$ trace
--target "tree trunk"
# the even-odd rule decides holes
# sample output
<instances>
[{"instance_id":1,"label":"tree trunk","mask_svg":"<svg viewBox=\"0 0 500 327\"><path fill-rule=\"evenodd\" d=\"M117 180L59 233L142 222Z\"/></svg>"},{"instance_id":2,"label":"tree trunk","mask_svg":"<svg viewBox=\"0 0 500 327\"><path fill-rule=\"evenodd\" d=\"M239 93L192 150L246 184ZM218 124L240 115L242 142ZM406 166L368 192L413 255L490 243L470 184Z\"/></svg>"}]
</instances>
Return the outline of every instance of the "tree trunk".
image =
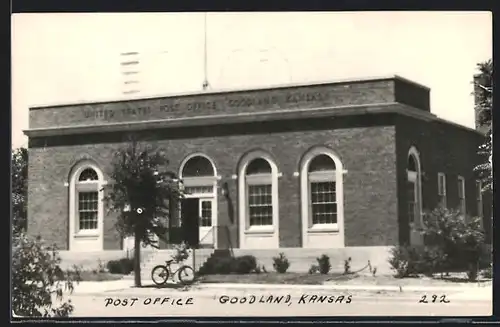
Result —
<instances>
[{"instance_id":1,"label":"tree trunk","mask_svg":"<svg viewBox=\"0 0 500 327\"><path fill-rule=\"evenodd\" d=\"M134 271L135 287L141 287L141 257L140 253L141 245L141 239L139 236L139 234L137 230L134 234Z\"/></svg>"}]
</instances>

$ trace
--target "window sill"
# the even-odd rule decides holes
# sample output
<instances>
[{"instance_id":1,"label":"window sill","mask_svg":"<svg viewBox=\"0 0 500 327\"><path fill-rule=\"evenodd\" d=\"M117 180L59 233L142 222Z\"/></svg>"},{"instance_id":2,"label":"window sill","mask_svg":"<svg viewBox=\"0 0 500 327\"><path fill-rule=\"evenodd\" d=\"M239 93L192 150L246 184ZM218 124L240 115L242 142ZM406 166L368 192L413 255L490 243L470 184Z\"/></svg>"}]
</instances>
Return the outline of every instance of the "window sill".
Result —
<instances>
[{"instance_id":1,"label":"window sill","mask_svg":"<svg viewBox=\"0 0 500 327\"><path fill-rule=\"evenodd\" d=\"M79 232L74 234L74 237L77 238L97 238L100 236L98 232L99 231L86 231L84 232Z\"/></svg>"},{"instance_id":2,"label":"window sill","mask_svg":"<svg viewBox=\"0 0 500 327\"><path fill-rule=\"evenodd\" d=\"M310 233L315 233L330 232L334 232L338 233L339 231L339 229L338 224L320 224L322 225L317 224L319 225L314 225L308 228L307 232Z\"/></svg>"},{"instance_id":3,"label":"window sill","mask_svg":"<svg viewBox=\"0 0 500 327\"><path fill-rule=\"evenodd\" d=\"M249 228L243 233L248 234L273 234L274 232L274 227L270 226L254 226Z\"/></svg>"}]
</instances>

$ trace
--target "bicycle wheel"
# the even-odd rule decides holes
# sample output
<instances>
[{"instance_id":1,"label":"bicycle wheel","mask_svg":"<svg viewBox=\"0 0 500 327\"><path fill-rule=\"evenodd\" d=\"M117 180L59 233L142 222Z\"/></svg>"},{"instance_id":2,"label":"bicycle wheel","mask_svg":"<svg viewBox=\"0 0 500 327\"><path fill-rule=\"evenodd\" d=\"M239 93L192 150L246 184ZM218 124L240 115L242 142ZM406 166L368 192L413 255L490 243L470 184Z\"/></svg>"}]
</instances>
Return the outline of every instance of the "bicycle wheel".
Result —
<instances>
[{"instance_id":1,"label":"bicycle wheel","mask_svg":"<svg viewBox=\"0 0 500 327\"><path fill-rule=\"evenodd\" d=\"M194 282L195 278L195 273L193 269L189 266L183 266L183 267L179 269L178 274L179 280L182 284L187 285L191 284Z\"/></svg>"},{"instance_id":2,"label":"bicycle wheel","mask_svg":"<svg viewBox=\"0 0 500 327\"><path fill-rule=\"evenodd\" d=\"M167 281L169 276L169 272L166 266L161 265L157 265L159 266L154 267L151 273L151 277L154 283L159 286L166 284Z\"/></svg>"}]
</instances>

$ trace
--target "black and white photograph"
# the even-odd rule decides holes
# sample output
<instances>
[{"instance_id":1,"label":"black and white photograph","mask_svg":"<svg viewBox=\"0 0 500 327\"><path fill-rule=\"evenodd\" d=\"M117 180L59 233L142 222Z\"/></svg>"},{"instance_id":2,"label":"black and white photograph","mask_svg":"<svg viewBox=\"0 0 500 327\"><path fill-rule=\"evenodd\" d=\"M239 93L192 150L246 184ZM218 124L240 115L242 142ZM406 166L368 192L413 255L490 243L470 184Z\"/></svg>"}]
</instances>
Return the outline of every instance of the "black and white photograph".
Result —
<instances>
[{"instance_id":1,"label":"black and white photograph","mask_svg":"<svg viewBox=\"0 0 500 327\"><path fill-rule=\"evenodd\" d=\"M11 317L33 318L159 318L220 317L234 319L248 317L432 317L492 316L493 258L492 106L493 102L492 13L479 11L324 11L308 12L17 13L11 16L12 58Z\"/></svg>"}]
</instances>

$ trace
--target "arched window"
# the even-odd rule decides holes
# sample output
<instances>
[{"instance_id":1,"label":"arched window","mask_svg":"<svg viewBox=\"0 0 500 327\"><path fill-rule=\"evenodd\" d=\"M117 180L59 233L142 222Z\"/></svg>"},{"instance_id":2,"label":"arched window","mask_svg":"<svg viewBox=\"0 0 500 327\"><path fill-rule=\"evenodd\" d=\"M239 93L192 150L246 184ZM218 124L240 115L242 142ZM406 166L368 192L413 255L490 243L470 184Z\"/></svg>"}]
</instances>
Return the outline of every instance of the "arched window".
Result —
<instances>
[{"instance_id":1,"label":"arched window","mask_svg":"<svg viewBox=\"0 0 500 327\"><path fill-rule=\"evenodd\" d=\"M421 179L421 169L419 153L415 147L411 147L408 153L407 166L407 192L408 214L409 223L414 224L416 223L420 225L422 222L422 202Z\"/></svg>"},{"instance_id":2,"label":"arched window","mask_svg":"<svg viewBox=\"0 0 500 327\"><path fill-rule=\"evenodd\" d=\"M208 241L204 234L207 233L209 228L215 225L217 211L216 207L217 187L217 175L215 165L212 160L203 154L193 154L185 158L182 162L179 175L182 180L187 198L197 198L200 200L198 210L200 218L200 242ZM215 242L212 238L210 242Z\"/></svg>"},{"instance_id":3,"label":"arched window","mask_svg":"<svg viewBox=\"0 0 500 327\"><path fill-rule=\"evenodd\" d=\"M279 211L278 204L278 168L272 157L268 153L259 150L248 153L241 159L238 169L238 195L240 230L240 247L245 248L277 248L279 245L278 232L278 224Z\"/></svg>"},{"instance_id":4,"label":"arched window","mask_svg":"<svg viewBox=\"0 0 500 327\"><path fill-rule=\"evenodd\" d=\"M300 167L301 203L303 234L303 247L344 247L343 216L343 166L341 160L333 151L326 147L316 147L307 152L302 158Z\"/></svg>"},{"instance_id":5,"label":"arched window","mask_svg":"<svg viewBox=\"0 0 500 327\"><path fill-rule=\"evenodd\" d=\"M245 178L246 184L249 227L256 226L272 226L273 222L272 180L272 169L268 161L262 158L258 158L251 161L247 166Z\"/></svg>"},{"instance_id":6,"label":"arched window","mask_svg":"<svg viewBox=\"0 0 500 327\"><path fill-rule=\"evenodd\" d=\"M93 162L85 161L76 165L73 169L70 178L70 215L70 250L80 251L102 250L102 243L103 209L103 198L102 189L104 184L103 175L99 168Z\"/></svg>"},{"instance_id":7,"label":"arched window","mask_svg":"<svg viewBox=\"0 0 500 327\"><path fill-rule=\"evenodd\" d=\"M76 186L78 195L78 231L94 230L98 230L99 202L98 195L99 193L97 173L91 168L86 168L80 175Z\"/></svg>"},{"instance_id":8,"label":"arched window","mask_svg":"<svg viewBox=\"0 0 500 327\"><path fill-rule=\"evenodd\" d=\"M332 158L324 154L322 154L315 157L311 162L309 166L308 172L310 199L312 225L329 224L337 224L336 174L335 173L336 168L335 163Z\"/></svg>"}]
</instances>

